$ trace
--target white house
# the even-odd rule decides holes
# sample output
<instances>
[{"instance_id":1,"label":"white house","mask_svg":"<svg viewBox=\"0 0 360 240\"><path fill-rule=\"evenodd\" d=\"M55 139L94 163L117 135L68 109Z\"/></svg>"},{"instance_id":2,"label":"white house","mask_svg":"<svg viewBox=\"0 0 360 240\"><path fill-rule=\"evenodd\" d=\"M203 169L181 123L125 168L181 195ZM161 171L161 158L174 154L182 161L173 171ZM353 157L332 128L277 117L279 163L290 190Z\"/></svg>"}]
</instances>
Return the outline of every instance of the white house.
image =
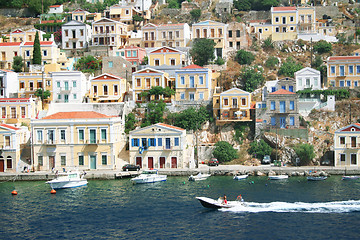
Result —
<instances>
[{"instance_id":1,"label":"white house","mask_svg":"<svg viewBox=\"0 0 360 240\"><path fill-rule=\"evenodd\" d=\"M17 94L17 93L19 89L19 85L15 83L18 83L18 77L17 73L14 72L9 70L0 70L0 98L8 98L15 97L12 95Z\"/></svg>"},{"instance_id":2,"label":"white house","mask_svg":"<svg viewBox=\"0 0 360 240\"><path fill-rule=\"evenodd\" d=\"M296 89L297 91L307 89L318 90L322 89L321 84L321 78L320 71L317 70L309 67L307 67L298 71L294 74L296 82Z\"/></svg>"},{"instance_id":3,"label":"white house","mask_svg":"<svg viewBox=\"0 0 360 240\"><path fill-rule=\"evenodd\" d=\"M120 1L121 5L125 6L129 5L134 6L134 8L141 11L145 11L150 9L152 2L151 0L122 0Z\"/></svg>"},{"instance_id":4,"label":"white house","mask_svg":"<svg viewBox=\"0 0 360 240\"><path fill-rule=\"evenodd\" d=\"M81 103L85 94L86 94L89 89L89 84L85 76L82 72L78 71L62 71L58 72L51 72L50 75L52 79L52 87L53 101L59 103L65 103L69 102L74 103Z\"/></svg>"},{"instance_id":5,"label":"white house","mask_svg":"<svg viewBox=\"0 0 360 240\"><path fill-rule=\"evenodd\" d=\"M62 49L81 49L86 47L91 39L92 33L92 31L91 26L82 22L74 20L71 21L62 25Z\"/></svg>"},{"instance_id":6,"label":"white house","mask_svg":"<svg viewBox=\"0 0 360 240\"><path fill-rule=\"evenodd\" d=\"M55 13L56 15L56 13L60 14L58 13L63 13L63 5L53 5L49 7L49 12L47 13L51 14Z\"/></svg>"}]
</instances>

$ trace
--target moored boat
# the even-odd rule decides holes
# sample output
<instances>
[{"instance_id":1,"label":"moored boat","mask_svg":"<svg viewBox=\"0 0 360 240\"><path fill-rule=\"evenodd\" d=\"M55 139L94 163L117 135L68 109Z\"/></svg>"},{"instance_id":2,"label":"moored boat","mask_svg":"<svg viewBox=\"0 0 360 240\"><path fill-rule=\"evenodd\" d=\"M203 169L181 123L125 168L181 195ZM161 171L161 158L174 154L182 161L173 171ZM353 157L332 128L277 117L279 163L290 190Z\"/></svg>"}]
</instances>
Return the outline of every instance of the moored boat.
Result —
<instances>
[{"instance_id":1,"label":"moored boat","mask_svg":"<svg viewBox=\"0 0 360 240\"><path fill-rule=\"evenodd\" d=\"M196 181L205 180L212 175L210 174L204 174L200 172L198 174L194 176L192 175L189 177L189 181Z\"/></svg>"},{"instance_id":2,"label":"moored boat","mask_svg":"<svg viewBox=\"0 0 360 240\"><path fill-rule=\"evenodd\" d=\"M309 181L322 181L327 179L327 177L325 176L308 176L307 179Z\"/></svg>"},{"instance_id":3,"label":"moored boat","mask_svg":"<svg viewBox=\"0 0 360 240\"><path fill-rule=\"evenodd\" d=\"M269 179L272 180L277 180L288 179L289 176L287 175L276 175L272 176L269 176Z\"/></svg>"},{"instance_id":4,"label":"moored boat","mask_svg":"<svg viewBox=\"0 0 360 240\"><path fill-rule=\"evenodd\" d=\"M69 171L70 172L59 173L59 175L54 179L50 181L45 182L50 185L52 189L72 188L84 186L88 183L86 179L84 179L85 172L83 173L76 171L73 172Z\"/></svg>"},{"instance_id":5,"label":"moored boat","mask_svg":"<svg viewBox=\"0 0 360 240\"><path fill-rule=\"evenodd\" d=\"M342 176L342 180L355 180L359 178L360 178L360 176Z\"/></svg>"},{"instance_id":6,"label":"moored boat","mask_svg":"<svg viewBox=\"0 0 360 240\"><path fill-rule=\"evenodd\" d=\"M144 170L140 175L136 177L131 179L132 182L133 180L133 183L152 183L162 181L166 181L167 179L167 175L160 175L158 174L158 170L151 169L149 170Z\"/></svg>"},{"instance_id":7,"label":"moored boat","mask_svg":"<svg viewBox=\"0 0 360 240\"><path fill-rule=\"evenodd\" d=\"M236 180L242 180L248 178L248 175L236 175L236 177L235 175L233 179Z\"/></svg>"}]
</instances>

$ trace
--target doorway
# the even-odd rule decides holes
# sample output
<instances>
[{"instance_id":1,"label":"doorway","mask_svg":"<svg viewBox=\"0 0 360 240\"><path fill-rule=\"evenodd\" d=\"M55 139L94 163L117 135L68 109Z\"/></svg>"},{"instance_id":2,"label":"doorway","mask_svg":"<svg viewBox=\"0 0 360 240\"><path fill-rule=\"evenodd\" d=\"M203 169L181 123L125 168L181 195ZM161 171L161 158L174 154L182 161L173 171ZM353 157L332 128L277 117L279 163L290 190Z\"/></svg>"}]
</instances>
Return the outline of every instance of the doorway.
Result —
<instances>
[{"instance_id":1,"label":"doorway","mask_svg":"<svg viewBox=\"0 0 360 240\"><path fill-rule=\"evenodd\" d=\"M52 170L55 166L55 156L49 156L49 170Z\"/></svg>"},{"instance_id":2,"label":"doorway","mask_svg":"<svg viewBox=\"0 0 360 240\"><path fill-rule=\"evenodd\" d=\"M171 160L171 168L177 168L177 157L172 157Z\"/></svg>"},{"instance_id":3,"label":"doorway","mask_svg":"<svg viewBox=\"0 0 360 240\"><path fill-rule=\"evenodd\" d=\"M90 169L96 169L96 156L95 155L91 155L90 158Z\"/></svg>"},{"instance_id":4,"label":"doorway","mask_svg":"<svg viewBox=\"0 0 360 240\"><path fill-rule=\"evenodd\" d=\"M165 157L160 157L160 168L165 168Z\"/></svg>"},{"instance_id":5,"label":"doorway","mask_svg":"<svg viewBox=\"0 0 360 240\"><path fill-rule=\"evenodd\" d=\"M148 157L148 168L154 168L154 166L153 157Z\"/></svg>"},{"instance_id":6,"label":"doorway","mask_svg":"<svg viewBox=\"0 0 360 240\"><path fill-rule=\"evenodd\" d=\"M2 157L0 160L0 172L4 172L5 168L4 169L5 163L4 165L4 160Z\"/></svg>"},{"instance_id":7,"label":"doorway","mask_svg":"<svg viewBox=\"0 0 360 240\"><path fill-rule=\"evenodd\" d=\"M136 165L142 167L142 158L140 157L136 157Z\"/></svg>"}]
</instances>

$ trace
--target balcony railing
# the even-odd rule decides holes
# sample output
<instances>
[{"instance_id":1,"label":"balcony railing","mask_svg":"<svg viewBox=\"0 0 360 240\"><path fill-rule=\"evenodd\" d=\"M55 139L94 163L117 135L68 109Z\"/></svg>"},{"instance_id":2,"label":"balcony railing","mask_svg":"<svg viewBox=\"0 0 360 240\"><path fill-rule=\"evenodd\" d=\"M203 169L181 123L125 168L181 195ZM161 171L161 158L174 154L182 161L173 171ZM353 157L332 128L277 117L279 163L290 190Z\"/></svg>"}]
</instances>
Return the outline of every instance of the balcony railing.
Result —
<instances>
[{"instance_id":1,"label":"balcony railing","mask_svg":"<svg viewBox=\"0 0 360 240\"><path fill-rule=\"evenodd\" d=\"M344 145L347 147L345 148L360 148L360 143L348 143Z\"/></svg>"}]
</instances>

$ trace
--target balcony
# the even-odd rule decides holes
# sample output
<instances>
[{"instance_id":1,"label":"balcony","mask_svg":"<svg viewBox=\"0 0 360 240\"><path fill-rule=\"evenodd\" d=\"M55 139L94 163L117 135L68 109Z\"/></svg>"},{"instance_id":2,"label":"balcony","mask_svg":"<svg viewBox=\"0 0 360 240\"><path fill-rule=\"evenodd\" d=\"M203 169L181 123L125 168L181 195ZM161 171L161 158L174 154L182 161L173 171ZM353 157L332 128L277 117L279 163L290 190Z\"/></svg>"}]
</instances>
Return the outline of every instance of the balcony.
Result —
<instances>
[{"instance_id":1,"label":"balcony","mask_svg":"<svg viewBox=\"0 0 360 240\"><path fill-rule=\"evenodd\" d=\"M78 41L80 39L78 38L69 38L69 41Z\"/></svg>"},{"instance_id":2,"label":"balcony","mask_svg":"<svg viewBox=\"0 0 360 240\"><path fill-rule=\"evenodd\" d=\"M58 90L60 90L60 93L67 94L65 93L70 93L72 88L66 87L68 88L64 87L62 87Z\"/></svg>"},{"instance_id":3,"label":"balcony","mask_svg":"<svg viewBox=\"0 0 360 240\"><path fill-rule=\"evenodd\" d=\"M354 149L360 148L360 143L348 143L344 145L346 146L344 147Z\"/></svg>"},{"instance_id":4,"label":"balcony","mask_svg":"<svg viewBox=\"0 0 360 240\"><path fill-rule=\"evenodd\" d=\"M197 84L186 84L186 88L191 89L196 89L197 88Z\"/></svg>"},{"instance_id":5,"label":"balcony","mask_svg":"<svg viewBox=\"0 0 360 240\"><path fill-rule=\"evenodd\" d=\"M43 144L48 145L56 145L55 140L50 140L50 139L44 142L46 143Z\"/></svg>"}]
</instances>

